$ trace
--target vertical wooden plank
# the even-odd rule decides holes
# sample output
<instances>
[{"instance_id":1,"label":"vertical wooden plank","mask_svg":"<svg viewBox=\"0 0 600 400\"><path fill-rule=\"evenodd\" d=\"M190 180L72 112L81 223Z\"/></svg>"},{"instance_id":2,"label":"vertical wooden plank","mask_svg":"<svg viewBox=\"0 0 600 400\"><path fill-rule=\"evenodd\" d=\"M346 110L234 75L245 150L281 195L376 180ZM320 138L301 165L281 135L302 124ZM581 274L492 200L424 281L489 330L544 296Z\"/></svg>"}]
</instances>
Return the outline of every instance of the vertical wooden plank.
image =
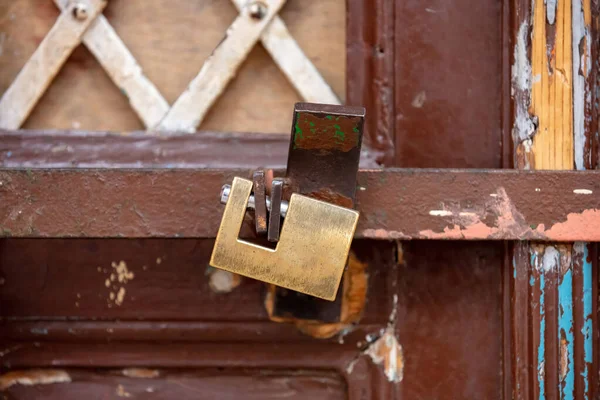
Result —
<instances>
[{"instance_id":1,"label":"vertical wooden plank","mask_svg":"<svg viewBox=\"0 0 600 400\"><path fill-rule=\"evenodd\" d=\"M347 44L346 67L347 72L346 95L348 105L365 106L368 117L365 121L365 132L362 151L361 166L366 167L375 167L382 163L386 165L394 165L395 152L394 125L395 116L394 107L395 65L394 33L395 25L394 16L396 2L384 0L347 0Z\"/></svg>"},{"instance_id":2,"label":"vertical wooden plank","mask_svg":"<svg viewBox=\"0 0 600 400\"><path fill-rule=\"evenodd\" d=\"M588 169L592 162L591 152L592 146L591 124L593 113L591 101L591 5L590 0L535 1L515 0L516 16L513 20L514 46L512 78L513 100L513 135L515 167L522 169ZM588 247L585 243L551 245L519 243L514 248L514 277L512 302L513 344L513 393L515 399L554 399L591 398L590 370L595 370L593 363L593 332L595 324L592 312L596 301L592 296L592 270ZM534 370L526 370L526 362L533 362ZM525 287L523 280L529 275L529 287ZM524 292L529 293L528 301L524 301Z\"/></svg>"}]
</instances>

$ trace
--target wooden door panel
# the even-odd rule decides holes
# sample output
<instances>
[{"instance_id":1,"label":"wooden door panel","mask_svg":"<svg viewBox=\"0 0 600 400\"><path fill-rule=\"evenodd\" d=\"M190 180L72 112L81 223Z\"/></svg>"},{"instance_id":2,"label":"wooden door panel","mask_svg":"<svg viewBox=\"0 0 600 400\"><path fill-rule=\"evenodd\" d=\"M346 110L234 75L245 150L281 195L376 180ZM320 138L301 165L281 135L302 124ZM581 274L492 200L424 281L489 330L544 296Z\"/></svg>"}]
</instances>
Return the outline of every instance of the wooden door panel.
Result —
<instances>
[{"instance_id":1,"label":"wooden door panel","mask_svg":"<svg viewBox=\"0 0 600 400\"><path fill-rule=\"evenodd\" d=\"M181 321L224 322L265 322L269 320L264 305L265 285L261 282L241 277L239 286L231 286L230 292L220 293L211 287L212 271L208 264L214 240L173 239L169 240L153 239L108 239L36 239L30 240L8 239L0 241L0 275L4 282L0 289L0 301L3 317L21 321L35 317L48 320L72 319L77 320ZM369 287L383 294L389 290L391 272L386 267L393 262L390 246L367 240L355 242L352 252L360 259L370 263ZM362 324L386 324L390 311L388 304L391 294L373 299L367 303Z\"/></svg>"},{"instance_id":2,"label":"wooden door panel","mask_svg":"<svg viewBox=\"0 0 600 400\"><path fill-rule=\"evenodd\" d=\"M0 383L3 387L12 384L3 393L6 399L61 399L65 400L126 398L155 400L164 399L224 399L239 399L242 392L244 399L311 399L318 400L346 398L346 387L342 378L334 373L307 370L299 371L243 370L214 369L204 370L167 370L130 368L119 370L92 370L80 369L16 371L4 377ZM33 385L16 384L27 380Z\"/></svg>"},{"instance_id":3,"label":"wooden door panel","mask_svg":"<svg viewBox=\"0 0 600 400\"><path fill-rule=\"evenodd\" d=\"M395 50L396 164L407 167L432 168L501 168L502 142L502 131L510 127L504 125L503 119L508 117L503 107L509 100L503 88L510 73L503 59L506 40L503 36L503 20L507 5L499 0L472 1L468 0L425 0L396 1L395 24Z\"/></svg>"},{"instance_id":4,"label":"wooden door panel","mask_svg":"<svg viewBox=\"0 0 600 400\"><path fill-rule=\"evenodd\" d=\"M398 328L404 351L405 365L402 392L404 398L466 399L471 398L491 399L499 397L502 389L501 368L503 351L502 294L502 266L504 243L482 242L475 243L414 241L403 245L404 265L399 274L399 321Z\"/></svg>"}]
</instances>

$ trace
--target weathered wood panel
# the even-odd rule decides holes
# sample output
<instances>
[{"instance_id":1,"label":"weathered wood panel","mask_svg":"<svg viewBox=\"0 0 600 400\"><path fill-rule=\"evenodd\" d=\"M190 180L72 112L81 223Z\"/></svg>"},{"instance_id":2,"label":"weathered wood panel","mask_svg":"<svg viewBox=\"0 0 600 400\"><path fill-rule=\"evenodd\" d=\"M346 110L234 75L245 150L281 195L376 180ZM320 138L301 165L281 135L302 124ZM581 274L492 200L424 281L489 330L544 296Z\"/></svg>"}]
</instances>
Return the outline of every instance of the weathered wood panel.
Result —
<instances>
[{"instance_id":1,"label":"weathered wood panel","mask_svg":"<svg viewBox=\"0 0 600 400\"><path fill-rule=\"evenodd\" d=\"M503 70L503 38L502 34L503 2L494 0L481 1L463 0L434 0L424 3L418 0L396 2L394 43L395 49L395 109L396 165L419 168L497 168L501 166L501 140L503 127L502 102L509 100L503 88L503 82L508 71Z\"/></svg>"},{"instance_id":2,"label":"weathered wood panel","mask_svg":"<svg viewBox=\"0 0 600 400\"><path fill-rule=\"evenodd\" d=\"M238 13L230 1L133 1L115 0L109 2L104 14L143 69L145 74L170 104L179 96L199 70ZM62 129L83 128L93 130L138 130L143 128L124 94L120 92L88 50L81 46L75 50L25 124L23 128ZM289 132L289 107L301 99L264 49L259 44L252 51L236 77L208 115L200 129L230 131ZM291 1L281 11L280 16L302 49L340 98L345 98L345 5L343 1L328 0L324 1ZM4 92L58 17L59 11L54 2L39 2L35 0L20 0L0 4L0 93ZM329 40L321 40L324 35Z\"/></svg>"},{"instance_id":3,"label":"weathered wood panel","mask_svg":"<svg viewBox=\"0 0 600 400\"><path fill-rule=\"evenodd\" d=\"M513 139L515 168L524 169L582 169L591 167L592 132L589 127L596 111L592 108L592 94L589 83L591 50L591 2L587 0L548 2L514 1L513 40L513 90L515 94ZM595 313L597 298L593 296L598 284L594 277L595 246L579 242L558 244L550 246L543 243L522 243L515 245L512 264L513 277L509 287L504 289L512 295L512 389L514 399L549 398L592 398L595 394L597 365L594 359L597 326Z\"/></svg>"},{"instance_id":4,"label":"weathered wood panel","mask_svg":"<svg viewBox=\"0 0 600 400\"><path fill-rule=\"evenodd\" d=\"M345 384L339 375L317 371L256 371L214 370L196 371L177 371L150 369L127 368L112 371L72 369L62 370L27 370L11 372L0 377L0 388L4 389L3 394L12 399L27 399L56 398L65 399L100 398L189 399L238 399L242 392L245 399L280 399L283 395L287 399L346 399Z\"/></svg>"}]
</instances>

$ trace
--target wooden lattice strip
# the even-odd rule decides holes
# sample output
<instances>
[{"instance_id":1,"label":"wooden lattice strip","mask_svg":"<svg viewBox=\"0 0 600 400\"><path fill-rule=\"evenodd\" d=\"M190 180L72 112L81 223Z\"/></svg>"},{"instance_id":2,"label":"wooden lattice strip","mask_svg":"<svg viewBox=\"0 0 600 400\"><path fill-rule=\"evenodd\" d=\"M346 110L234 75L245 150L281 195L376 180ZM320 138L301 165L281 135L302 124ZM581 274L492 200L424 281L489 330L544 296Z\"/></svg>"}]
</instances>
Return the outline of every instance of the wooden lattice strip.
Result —
<instances>
[{"instance_id":1,"label":"wooden lattice strip","mask_svg":"<svg viewBox=\"0 0 600 400\"><path fill-rule=\"evenodd\" d=\"M180 95L158 127L159 130L168 130L194 132L196 128L202 121L210 108L223 91L258 40L262 32L284 4L286 0L268 0L263 2L266 7L260 19L251 17L249 7L244 7L240 14L229 28L224 39L205 62L197 76L193 79L186 90Z\"/></svg>"},{"instance_id":2,"label":"wooden lattice strip","mask_svg":"<svg viewBox=\"0 0 600 400\"><path fill-rule=\"evenodd\" d=\"M103 0L81 0L76 3L72 2L63 10L53 26L0 100L0 127L7 129L18 129L26 119L35 105L76 46L80 44L82 36L86 30L101 12L107 3ZM79 19L74 12L76 8L84 11L79 13Z\"/></svg>"},{"instance_id":3,"label":"wooden lattice strip","mask_svg":"<svg viewBox=\"0 0 600 400\"><path fill-rule=\"evenodd\" d=\"M275 16L271 22L262 33L260 38L263 45L280 69L303 99L308 102L312 102L332 104L341 104L338 98L311 61L304 53L287 28L284 22L279 16ZM241 11L245 4L244 0L232 0L238 9Z\"/></svg>"},{"instance_id":4,"label":"wooden lattice strip","mask_svg":"<svg viewBox=\"0 0 600 400\"><path fill-rule=\"evenodd\" d=\"M99 62L113 81L127 97L131 106L147 128L152 128L159 123L169 110L169 105L154 85L143 73L141 67L117 34L114 29L103 15L99 15L93 22L83 36L83 42ZM62 11L69 5L69 0L53 0Z\"/></svg>"}]
</instances>

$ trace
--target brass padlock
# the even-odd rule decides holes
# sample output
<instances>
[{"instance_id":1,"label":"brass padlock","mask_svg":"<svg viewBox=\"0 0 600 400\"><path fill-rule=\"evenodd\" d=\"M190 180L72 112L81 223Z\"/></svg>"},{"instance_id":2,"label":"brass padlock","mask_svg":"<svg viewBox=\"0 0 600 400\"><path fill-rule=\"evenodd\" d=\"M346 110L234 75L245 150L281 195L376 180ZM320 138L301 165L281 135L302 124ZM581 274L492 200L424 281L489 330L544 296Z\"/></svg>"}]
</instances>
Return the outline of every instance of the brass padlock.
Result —
<instances>
[{"instance_id":1,"label":"brass padlock","mask_svg":"<svg viewBox=\"0 0 600 400\"><path fill-rule=\"evenodd\" d=\"M246 211L253 184L252 181L236 177L233 181L210 261L211 266L331 301L335 299L347 259L359 216L357 211L334 205L298 194L291 195L280 237L275 249L268 248L239 239L239 233Z\"/></svg>"}]
</instances>

